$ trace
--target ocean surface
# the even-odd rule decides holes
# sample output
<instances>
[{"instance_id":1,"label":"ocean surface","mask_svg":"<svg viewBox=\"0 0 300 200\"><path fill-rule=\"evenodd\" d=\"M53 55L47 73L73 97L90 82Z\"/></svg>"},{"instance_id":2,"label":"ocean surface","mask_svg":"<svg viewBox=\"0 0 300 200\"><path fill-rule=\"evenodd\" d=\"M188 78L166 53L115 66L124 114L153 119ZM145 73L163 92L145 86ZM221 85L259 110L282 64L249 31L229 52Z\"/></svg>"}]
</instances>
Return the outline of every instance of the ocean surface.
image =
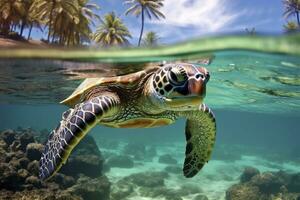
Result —
<instances>
[{"instance_id":1,"label":"ocean surface","mask_svg":"<svg viewBox=\"0 0 300 200\"><path fill-rule=\"evenodd\" d=\"M300 172L300 57L283 54L275 54L241 50L225 50L213 52L210 63L196 63L197 65L204 66L210 71L211 77L207 87L207 95L204 101L214 112L217 120L217 138L212 158L194 178L188 179L183 176L181 169L184 160L185 144L184 128L185 120L179 120L174 124L164 127L144 129L117 129L98 126L92 129L89 134L94 138L105 159L113 155L123 155L125 146L131 145L144 146L146 150L155 149L154 155L148 160L144 154L139 158L133 155L128 155L132 160L135 166L129 168L113 167L105 173L114 188L118 181L125 177L135 173L143 172L164 171L169 164L159 162L159 157L166 154L170 155L175 161L172 165L179 172L171 173L164 180L165 187L175 190L186 187L196 188L196 192L182 195L180 199L192 199L199 194L204 195L209 199L225 199L226 191L231 186L237 183L245 167L255 167L262 172L282 170L291 173ZM36 130L48 129L48 134L58 123L61 119L61 114L69 108L58 103L71 94L84 78L103 76L113 72L118 73L118 69L111 69L104 64L83 62L74 64L70 61L61 61L37 59L2 59L0 63L0 130L23 128L29 127ZM165 199L161 196L149 196L135 188L133 192L124 199ZM194 63L196 61L192 60L188 62Z\"/></svg>"}]
</instances>

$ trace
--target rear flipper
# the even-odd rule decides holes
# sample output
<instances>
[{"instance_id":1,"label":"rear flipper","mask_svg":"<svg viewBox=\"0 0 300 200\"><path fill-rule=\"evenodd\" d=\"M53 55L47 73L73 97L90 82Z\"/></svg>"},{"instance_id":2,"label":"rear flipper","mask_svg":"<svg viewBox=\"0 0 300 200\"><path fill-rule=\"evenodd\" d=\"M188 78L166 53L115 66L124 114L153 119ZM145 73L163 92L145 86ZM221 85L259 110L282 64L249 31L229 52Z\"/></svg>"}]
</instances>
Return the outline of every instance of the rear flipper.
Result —
<instances>
[{"instance_id":1,"label":"rear flipper","mask_svg":"<svg viewBox=\"0 0 300 200\"><path fill-rule=\"evenodd\" d=\"M74 109L70 109L62 114L62 120L56 129L52 131L45 146L40 162L39 177L43 180L50 178L55 172L57 172L66 161L70 154L73 149L87 133L94 126L106 115L116 111L116 109L118 106L118 98L113 94L108 96L110 97L105 96L95 97L90 100L77 105L76 105Z\"/></svg>"}]
</instances>

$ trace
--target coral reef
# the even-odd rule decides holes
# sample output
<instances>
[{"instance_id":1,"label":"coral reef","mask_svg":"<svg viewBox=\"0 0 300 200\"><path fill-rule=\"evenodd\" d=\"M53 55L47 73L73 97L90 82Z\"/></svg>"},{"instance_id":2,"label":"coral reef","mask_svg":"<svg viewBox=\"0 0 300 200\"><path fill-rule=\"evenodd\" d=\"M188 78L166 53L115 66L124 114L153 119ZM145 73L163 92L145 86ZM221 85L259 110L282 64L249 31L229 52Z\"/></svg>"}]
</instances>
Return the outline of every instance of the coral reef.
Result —
<instances>
[{"instance_id":1,"label":"coral reef","mask_svg":"<svg viewBox=\"0 0 300 200\"><path fill-rule=\"evenodd\" d=\"M0 133L0 151L1 155L0 160L0 199L40 199L83 200L96 199L104 200L109 199L110 189L110 183L106 177L102 173L103 163L103 159L92 137L87 136L76 148L72 154L66 165L63 166L59 173L55 174L49 181L41 181L38 177L39 165L39 161L43 148L41 141L45 139L45 131L39 132L29 129L20 129L15 130L5 130Z\"/></svg>"},{"instance_id":2,"label":"coral reef","mask_svg":"<svg viewBox=\"0 0 300 200\"><path fill-rule=\"evenodd\" d=\"M252 167L247 167L244 171L240 178L240 183L234 185L229 188L226 193L226 200L241 200L239 199L248 200L292 200L296 200L300 199L300 173L293 174L289 174L285 172L281 171L275 172L267 172L261 173L256 169Z\"/></svg>"}]
</instances>

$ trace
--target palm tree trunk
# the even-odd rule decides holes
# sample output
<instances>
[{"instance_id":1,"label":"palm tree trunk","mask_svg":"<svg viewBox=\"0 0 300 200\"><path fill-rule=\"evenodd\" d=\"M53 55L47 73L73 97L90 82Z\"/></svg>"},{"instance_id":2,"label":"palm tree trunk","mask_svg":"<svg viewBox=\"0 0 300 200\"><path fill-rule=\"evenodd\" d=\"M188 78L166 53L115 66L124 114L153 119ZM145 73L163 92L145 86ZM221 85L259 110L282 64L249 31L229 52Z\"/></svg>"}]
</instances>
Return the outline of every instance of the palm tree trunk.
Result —
<instances>
[{"instance_id":1,"label":"palm tree trunk","mask_svg":"<svg viewBox=\"0 0 300 200\"><path fill-rule=\"evenodd\" d=\"M300 28L300 21L299 16L299 12L297 10L296 14L297 18L298 28Z\"/></svg>"},{"instance_id":2,"label":"palm tree trunk","mask_svg":"<svg viewBox=\"0 0 300 200\"><path fill-rule=\"evenodd\" d=\"M30 38L33 26L33 24L31 24L30 27L27 40L31 39Z\"/></svg>"},{"instance_id":3,"label":"palm tree trunk","mask_svg":"<svg viewBox=\"0 0 300 200\"><path fill-rule=\"evenodd\" d=\"M47 42L49 43L50 38L51 26L53 18L53 13L55 6L56 1L54 0L52 2L52 7L51 8L49 21L48 26L48 33Z\"/></svg>"},{"instance_id":4,"label":"palm tree trunk","mask_svg":"<svg viewBox=\"0 0 300 200\"><path fill-rule=\"evenodd\" d=\"M142 5L142 9L141 13L142 17L141 16L142 21L142 25L140 34L138 44L139 47L140 45L143 33L144 25L144 8Z\"/></svg>"},{"instance_id":5,"label":"palm tree trunk","mask_svg":"<svg viewBox=\"0 0 300 200\"><path fill-rule=\"evenodd\" d=\"M23 34L23 32L26 24L23 20L20 31L20 36L24 35Z\"/></svg>"}]
</instances>

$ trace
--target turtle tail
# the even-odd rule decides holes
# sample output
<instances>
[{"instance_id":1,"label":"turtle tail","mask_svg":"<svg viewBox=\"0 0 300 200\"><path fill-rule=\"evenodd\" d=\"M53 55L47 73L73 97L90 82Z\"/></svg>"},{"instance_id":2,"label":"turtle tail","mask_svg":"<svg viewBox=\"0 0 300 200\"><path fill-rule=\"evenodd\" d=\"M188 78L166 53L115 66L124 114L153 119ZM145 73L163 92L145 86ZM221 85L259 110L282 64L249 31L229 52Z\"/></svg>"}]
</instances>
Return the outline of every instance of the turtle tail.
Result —
<instances>
[{"instance_id":1,"label":"turtle tail","mask_svg":"<svg viewBox=\"0 0 300 200\"><path fill-rule=\"evenodd\" d=\"M40 160L39 177L43 180L48 179L58 171L66 161L70 154L73 149L88 132L91 128L97 124L105 115L114 111L118 103L118 99L114 98L99 96L101 97L95 97L90 100L77 105L76 105L74 109L70 109L63 113L61 122L60 123L55 130L52 131L45 145L45 147Z\"/></svg>"}]
</instances>

